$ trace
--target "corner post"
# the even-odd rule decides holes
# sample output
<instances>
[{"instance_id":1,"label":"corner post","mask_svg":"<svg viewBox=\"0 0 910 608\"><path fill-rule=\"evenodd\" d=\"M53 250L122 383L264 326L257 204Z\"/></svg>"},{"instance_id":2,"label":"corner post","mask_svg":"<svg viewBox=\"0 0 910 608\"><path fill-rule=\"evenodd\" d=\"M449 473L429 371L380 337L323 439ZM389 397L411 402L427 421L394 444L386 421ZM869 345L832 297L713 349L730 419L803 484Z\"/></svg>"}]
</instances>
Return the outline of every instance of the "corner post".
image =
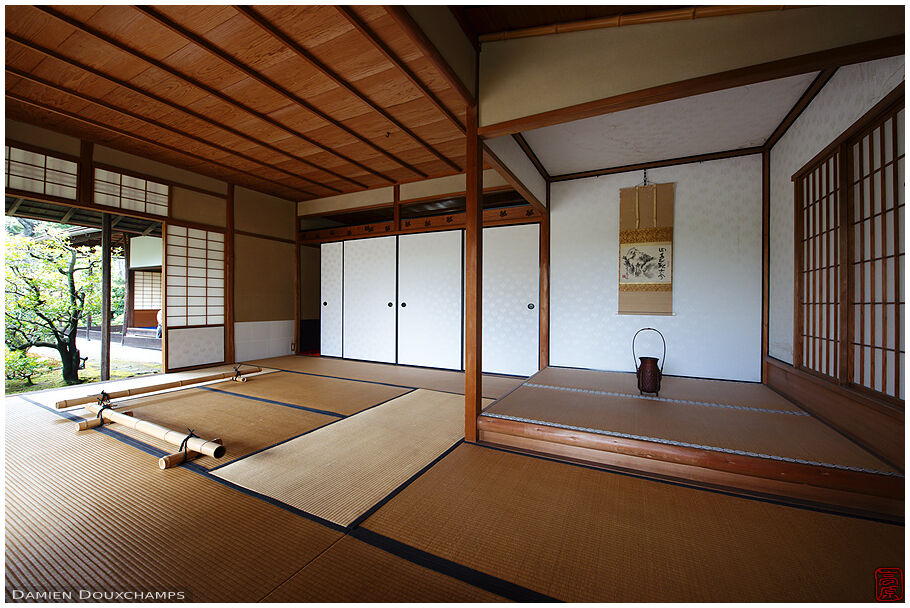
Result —
<instances>
[{"instance_id":1,"label":"corner post","mask_svg":"<svg viewBox=\"0 0 910 608\"><path fill-rule=\"evenodd\" d=\"M482 195L482 148L478 133L478 110L476 103L467 108L466 157L466 214L465 237L465 433L466 441L473 442L478 440L477 419L481 412L482 400L482 238L483 211L481 199Z\"/></svg>"},{"instance_id":2,"label":"corner post","mask_svg":"<svg viewBox=\"0 0 910 608\"><path fill-rule=\"evenodd\" d=\"M111 266L112 230L111 215L107 213L102 213L102 262L101 309L101 381L110 380L111 318Z\"/></svg>"}]
</instances>

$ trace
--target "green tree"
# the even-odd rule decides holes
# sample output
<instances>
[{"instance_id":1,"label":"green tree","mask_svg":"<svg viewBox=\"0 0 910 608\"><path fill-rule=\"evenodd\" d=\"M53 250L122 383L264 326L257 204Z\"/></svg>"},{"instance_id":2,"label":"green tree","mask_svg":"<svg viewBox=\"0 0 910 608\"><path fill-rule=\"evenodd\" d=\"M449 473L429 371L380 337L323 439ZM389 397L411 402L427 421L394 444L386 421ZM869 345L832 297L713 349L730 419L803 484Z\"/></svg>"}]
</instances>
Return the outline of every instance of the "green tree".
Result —
<instances>
[{"instance_id":1,"label":"green tree","mask_svg":"<svg viewBox=\"0 0 910 608\"><path fill-rule=\"evenodd\" d=\"M36 229L34 238L14 235L7 235L5 255L6 275L5 341L8 348L25 352L32 346L49 347L57 350L61 358L63 379L70 384L78 383L79 353L76 342L76 333L81 319L88 313L100 316L101 292L100 285L101 247L71 246L62 228L49 224L40 224Z\"/></svg>"}]
</instances>

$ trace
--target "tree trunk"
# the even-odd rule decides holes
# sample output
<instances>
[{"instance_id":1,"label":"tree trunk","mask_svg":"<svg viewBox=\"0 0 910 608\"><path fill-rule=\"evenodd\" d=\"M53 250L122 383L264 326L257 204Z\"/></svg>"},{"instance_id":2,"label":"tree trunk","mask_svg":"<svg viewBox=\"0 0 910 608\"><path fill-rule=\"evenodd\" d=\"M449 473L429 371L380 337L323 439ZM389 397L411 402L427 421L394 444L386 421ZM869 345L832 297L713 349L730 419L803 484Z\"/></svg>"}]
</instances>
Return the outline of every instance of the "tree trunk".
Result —
<instances>
[{"instance_id":1,"label":"tree trunk","mask_svg":"<svg viewBox=\"0 0 910 608\"><path fill-rule=\"evenodd\" d=\"M78 374L79 362L80 364L79 350L75 348L75 344L63 343L58 343L57 348L61 358L62 366L62 373L64 381L68 384L77 384L81 382Z\"/></svg>"}]
</instances>

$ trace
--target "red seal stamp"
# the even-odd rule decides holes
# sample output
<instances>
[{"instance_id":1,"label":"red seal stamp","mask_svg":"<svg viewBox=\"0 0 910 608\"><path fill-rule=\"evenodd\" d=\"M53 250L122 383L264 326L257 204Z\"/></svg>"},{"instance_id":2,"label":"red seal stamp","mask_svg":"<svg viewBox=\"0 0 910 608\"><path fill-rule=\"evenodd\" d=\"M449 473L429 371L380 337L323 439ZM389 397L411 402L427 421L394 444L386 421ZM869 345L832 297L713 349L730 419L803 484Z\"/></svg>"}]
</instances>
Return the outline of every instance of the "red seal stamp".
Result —
<instances>
[{"instance_id":1,"label":"red seal stamp","mask_svg":"<svg viewBox=\"0 0 910 608\"><path fill-rule=\"evenodd\" d=\"M896 602L903 601L904 597L903 579L902 570L899 568L878 568L875 572L875 597L877 601L886 602Z\"/></svg>"}]
</instances>

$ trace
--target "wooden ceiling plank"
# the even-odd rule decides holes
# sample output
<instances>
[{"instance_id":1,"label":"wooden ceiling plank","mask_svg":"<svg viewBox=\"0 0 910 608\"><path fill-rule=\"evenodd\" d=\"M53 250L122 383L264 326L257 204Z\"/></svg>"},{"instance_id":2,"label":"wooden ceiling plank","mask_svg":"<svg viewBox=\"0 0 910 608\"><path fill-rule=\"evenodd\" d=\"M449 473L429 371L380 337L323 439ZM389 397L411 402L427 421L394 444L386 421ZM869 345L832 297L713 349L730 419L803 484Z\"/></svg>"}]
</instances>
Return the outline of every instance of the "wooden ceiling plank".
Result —
<instances>
[{"instance_id":1,"label":"wooden ceiling plank","mask_svg":"<svg viewBox=\"0 0 910 608\"><path fill-rule=\"evenodd\" d=\"M129 139L140 141L150 145L172 151L180 155L184 155L209 164L221 166L229 171L248 175L258 182L263 180L259 175L201 157L195 154L143 136L138 134L102 123L93 120L67 111L49 106L11 93L7 90L6 97L23 104L29 105L44 111L60 115L75 121L84 123L94 127L112 132ZM312 196L317 196L311 192L301 189L300 193Z\"/></svg>"},{"instance_id":2,"label":"wooden ceiling plank","mask_svg":"<svg viewBox=\"0 0 910 608\"><path fill-rule=\"evenodd\" d=\"M108 102L67 88L7 65L6 72L17 76L21 78L87 102L95 104L103 108L115 111L124 115L179 135L207 146L214 148L230 155L237 156L267 169L274 169L292 178L305 181L314 186L323 188L340 194L342 191L328 186L323 183L300 176L299 173L295 173L274 167L255 158L198 137L181 129L162 123L154 119L146 117L125 108L119 107Z\"/></svg>"},{"instance_id":3,"label":"wooden ceiling plank","mask_svg":"<svg viewBox=\"0 0 910 608\"><path fill-rule=\"evenodd\" d=\"M58 11L46 6L39 6L38 9L67 23L78 30L87 34L151 65L203 91L216 98L266 122L330 153L335 154L331 149L309 138L304 134L290 129L265 115L236 100L231 99L215 89L157 61L130 47L113 39L105 34ZM345 161L369 172L373 172L372 169L351 158L343 157ZM390 183L395 181L381 174L376 174Z\"/></svg>"},{"instance_id":4,"label":"wooden ceiling plank","mask_svg":"<svg viewBox=\"0 0 910 608\"><path fill-rule=\"evenodd\" d=\"M393 117L383 108L356 87L319 60L295 41L288 36L275 25L266 19L251 7L239 6L235 8L264 31L280 41L302 59L332 81L365 104L440 160L458 171L462 169L421 138L405 125Z\"/></svg>"},{"instance_id":5,"label":"wooden ceiling plank","mask_svg":"<svg viewBox=\"0 0 910 608\"><path fill-rule=\"evenodd\" d=\"M358 138L362 143L374 149L399 164L424 177L422 173L390 154L374 143L362 137L295 94L246 65L240 62L230 55L201 37L187 30L156 10L147 6L137 6L136 8L154 19L160 24L178 33L201 48L207 51L264 86L292 100L303 108L318 116L354 137ZM260 115L267 119L266 115L258 113L250 108L249 111ZM301 138L311 139L300 133Z\"/></svg>"},{"instance_id":6,"label":"wooden ceiling plank","mask_svg":"<svg viewBox=\"0 0 910 608\"><path fill-rule=\"evenodd\" d=\"M348 7L337 5L336 8L374 47L378 51L396 68L464 135L465 127L461 120L452 113L440 100L408 67L403 61L399 59L385 43Z\"/></svg>"},{"instance_id":7,"label":"wooden ceiling plank","mask_svg":"<svg viewBox=\"0 0 910 608\"><path fill-rule=\"evenodd\" d=\"M24 47L113 83L127 90L160 103L236 136L283 155L322 172L360 187L368 187L364 183L351 179L340 173L311 162L300 156L283 150L267 142L249 135L237 129L223 123L214 120L185 106L179 105L147 89L138 87L114 76L87 66L51 50L7 32L6 38ZM380 174L377 176L388 181L393 181Z\"/></svg>"}]
</instances>

